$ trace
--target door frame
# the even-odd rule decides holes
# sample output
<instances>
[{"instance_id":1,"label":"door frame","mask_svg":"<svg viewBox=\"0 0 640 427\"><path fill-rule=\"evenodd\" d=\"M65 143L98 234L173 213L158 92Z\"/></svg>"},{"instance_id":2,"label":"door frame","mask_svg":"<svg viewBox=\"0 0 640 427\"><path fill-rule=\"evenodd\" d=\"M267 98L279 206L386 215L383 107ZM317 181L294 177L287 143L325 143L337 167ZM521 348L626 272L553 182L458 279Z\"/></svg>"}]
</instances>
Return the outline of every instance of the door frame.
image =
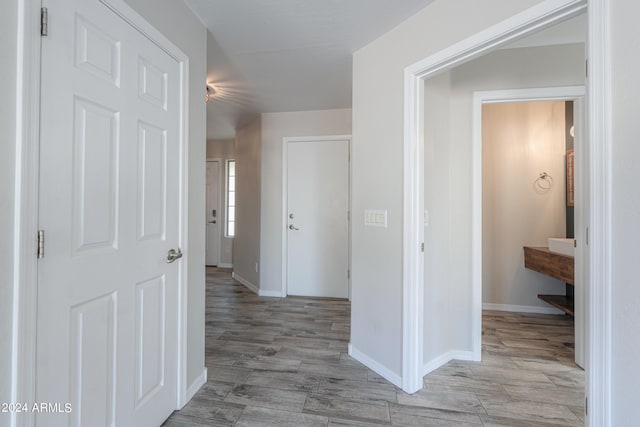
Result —
<instances>
[{"instance_id":1,"label":"door frame","mask_svg":"<svg viewBox=\"0 0 640 427\"><path fill-rule=\"evenodd\" d=\"M38 284L38 265L35 253L36 246L35 235L39 225L39 184L40 104L41 52L40 17L41 1L18 1L18 47L16 97L16 168L14 240L13 244L15 257L14 266L12 311L13 315L11 357L12 361L11 396L13 402L35 402L37 290ZM178 62L180 69L180 146L179 247L188 248L188 179L189 57L164 36L123 0L98 0ZM187 250L179 267L178 300L178 332L176 409L182 408L188 400L187 391L187 292L189 251ZM27 413L20 417L13 413L11 419L11 426L32 426L34 422L34 413Z\"/></svg>"},{"instance_id":2,"label":"door frame","mask_svg":"<svg viewBox=\"0 0 640 427\"><path fill-rule=\"evenodd\" d=\"M207 158L205 163L213 162L217 162L219 166L218 167L218 211L221 212L225 211L224 220L221 224L223 228L218 233L218 239L217 243L218 251L218 258L216 266L220 267L221 250L222 248L221 242L226 229L226 186L220 185L227 179L223 178L226 169L226 162L221 158ZM224 215L217 214L218 222ZM205 249L205 261L206 259L206 247ZM222 192L224 192L224 198ZM206 198L205 203L206 205Z\"/></svg>"},{"instance_id":3,"label":"door frame","mask_svg":"<svg viewBox=\"0 0 640 427\"><path fill-rule=\"evenodd\" d=\"M347 140L348 146L348 176L349 180L348 187L348 239L347 243L348 247L348 268L351 272L351 233L352 229L351 225L352 181L351 155L352 145L352 135L326 135L324 136L284 137L282 144L282 209L281 213L282 223L282 263L281 268L282 280L281 297L286 298L288 281L287 277L288 265L288 239L287 228L288 220L287 216L288 204L288 143L309 142L326 142ZM347 282L349 302L351 299L351 276L349 273Z\"/></svg>"},{"instance_id":4,"label":"door frame","mask_svg":"<svg viewBox=\"0 0 640 427\"><path fill-rule=\"evenodd\" d=\"M482 291L483 281L482 272L483 246L482 221L483 197L483 161L482 150L483 146L482 129L482 106L486 104L493 104L517 102L560 101L574 101L574 118L578 113L581 117L575 127L580 145L577 149L576 166L586 158L582 152L588 150L588 144L582 138L581 130L584 124L584 109L582 103L586 95L586 89L584 85L576 86L479 91L473 92L473 106L472 123L473 127L472 150L472 233L471 237L472 269L472 298L473 302L472 321L472 350L474 354L474 360L481 360L482 326ZM582 338L575 343L581 342L584 332L578 326L577 318L581 318L581 328L585 322L584 288L576 293L576 323L574 336ZM581 173L576 173L575 180L577 188L582 199L584 181ZM575 212L576 218L585 218L584 212L588 210L587 204L581 204ZM584 231L576 228L575 235L577 240L579 233ZM587 225L577 220L575 226L582 226ZM575 276L582 277L583 271ZM585 171L581 166L579 170Z\"/></svg>"},{"instance_id":5,"label":"door frame","mask_svg":"<svg viewBox=\"0 0 640 427\"><path fill-rule=\"evenodd\" d=\"M403 266L403 308L402 389L410 394L422 388L424 284L424 262L420 246L424 241L423 219L424 203L421 184L423 180L424 112L424 79L444 70L471 60L499 46L572 17L587 10L588 24L587 69L588 73L586 106L587 118L585 135L589 145L589 260L589 280L586 288L587 326L585 353L586 365L586 394L590 403L586 421L588 425L609 425L611 418L611 240L609 231L611 226L612 139L611 132L611 93L609 0L546 0L534 6L449 47L406 67L404 71L404 169Z\"/></svg>"}]
</instances>

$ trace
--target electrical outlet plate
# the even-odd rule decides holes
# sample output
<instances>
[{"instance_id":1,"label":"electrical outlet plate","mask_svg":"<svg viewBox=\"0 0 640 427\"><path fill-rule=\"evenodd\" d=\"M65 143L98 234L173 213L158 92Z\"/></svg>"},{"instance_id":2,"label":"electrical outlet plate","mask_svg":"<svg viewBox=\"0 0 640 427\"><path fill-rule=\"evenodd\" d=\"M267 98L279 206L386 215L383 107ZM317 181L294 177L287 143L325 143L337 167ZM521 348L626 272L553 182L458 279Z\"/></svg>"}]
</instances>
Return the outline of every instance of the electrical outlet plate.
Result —
<instances>
[{"instance_id":1,"label":"electrical outlet plate","mask_svg":"<svg viewBox=\"0 0 640 427\"><path fill-rule=\"evenodd\" d=\"M380 210L366 209L364 215L364 225L366 226L387 228L387 210Z\"/></svg>"}]
</instances>

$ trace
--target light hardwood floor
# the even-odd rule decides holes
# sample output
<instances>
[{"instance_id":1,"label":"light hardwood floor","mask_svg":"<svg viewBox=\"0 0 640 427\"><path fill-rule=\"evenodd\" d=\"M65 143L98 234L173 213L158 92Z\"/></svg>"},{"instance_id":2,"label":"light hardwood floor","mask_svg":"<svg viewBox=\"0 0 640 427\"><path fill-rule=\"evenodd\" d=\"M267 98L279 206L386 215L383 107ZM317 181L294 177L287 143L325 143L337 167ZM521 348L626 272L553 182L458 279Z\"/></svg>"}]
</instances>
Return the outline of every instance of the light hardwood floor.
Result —
<instances>
[{"instance_id":1,"label":"light hardwood floor","mask_svg":"<svg viewBox=\"0 0 640 427\"><path fill-rule=\"evenodd\" d=\"M573 320L567 317L493 312L483 314L483 359L482 363L453 361L425 377L423 390L413 395L406 394L347 355L350 323L350 303L345 301L293 298L280 299L259 297L232 279L229 270L208 268L206 304L206 365L208 369L208 382L182 410L174 413L164 425L168 427L183 426L358 426L381 425L406 426L579 426L584 424L584 373L573 364Z\"/></svg>"}]
</instances>

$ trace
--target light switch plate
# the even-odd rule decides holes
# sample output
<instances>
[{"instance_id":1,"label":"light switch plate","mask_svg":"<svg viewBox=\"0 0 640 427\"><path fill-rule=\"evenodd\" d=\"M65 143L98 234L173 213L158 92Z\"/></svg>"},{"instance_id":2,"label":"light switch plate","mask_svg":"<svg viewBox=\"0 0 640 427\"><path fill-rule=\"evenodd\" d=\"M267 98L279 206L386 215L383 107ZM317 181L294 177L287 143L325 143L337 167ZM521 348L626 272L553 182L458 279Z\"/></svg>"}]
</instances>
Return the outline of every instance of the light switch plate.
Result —
<instances>
[{"instance_id":1,"label":"light switch plate","mask_svg":"<svg viewBox=\"0 0 640 427\"><path fill-rule=\"evenodd\" d=\"M364 225L374 227L380 227L387 228L387 210L382 210L366 209L364 213Z\"/></svg>"}]
</instances>

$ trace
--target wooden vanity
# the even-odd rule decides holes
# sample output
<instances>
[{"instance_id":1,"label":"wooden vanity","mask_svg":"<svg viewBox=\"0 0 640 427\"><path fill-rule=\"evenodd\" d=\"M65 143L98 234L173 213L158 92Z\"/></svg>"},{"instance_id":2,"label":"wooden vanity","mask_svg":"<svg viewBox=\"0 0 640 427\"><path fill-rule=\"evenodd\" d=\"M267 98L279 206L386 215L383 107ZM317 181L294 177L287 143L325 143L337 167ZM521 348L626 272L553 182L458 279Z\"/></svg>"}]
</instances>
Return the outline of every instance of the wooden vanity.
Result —
<instances>
[{"instance_id":1,"label":"wooden vanity","mask_svg":"<svg viewBox=\"0 0 640 427\"><path fill-rule=\"evenodd\" d=\"M549 251L549 247L532 247L524 246L524 262L525 268L559 279L566 283L565 295L538 295L538 298L550 304L568 314L574 317L574 301L572 289L574 285L574 258L571 256L564 255Z\"/></svg>"}]
</instances>

